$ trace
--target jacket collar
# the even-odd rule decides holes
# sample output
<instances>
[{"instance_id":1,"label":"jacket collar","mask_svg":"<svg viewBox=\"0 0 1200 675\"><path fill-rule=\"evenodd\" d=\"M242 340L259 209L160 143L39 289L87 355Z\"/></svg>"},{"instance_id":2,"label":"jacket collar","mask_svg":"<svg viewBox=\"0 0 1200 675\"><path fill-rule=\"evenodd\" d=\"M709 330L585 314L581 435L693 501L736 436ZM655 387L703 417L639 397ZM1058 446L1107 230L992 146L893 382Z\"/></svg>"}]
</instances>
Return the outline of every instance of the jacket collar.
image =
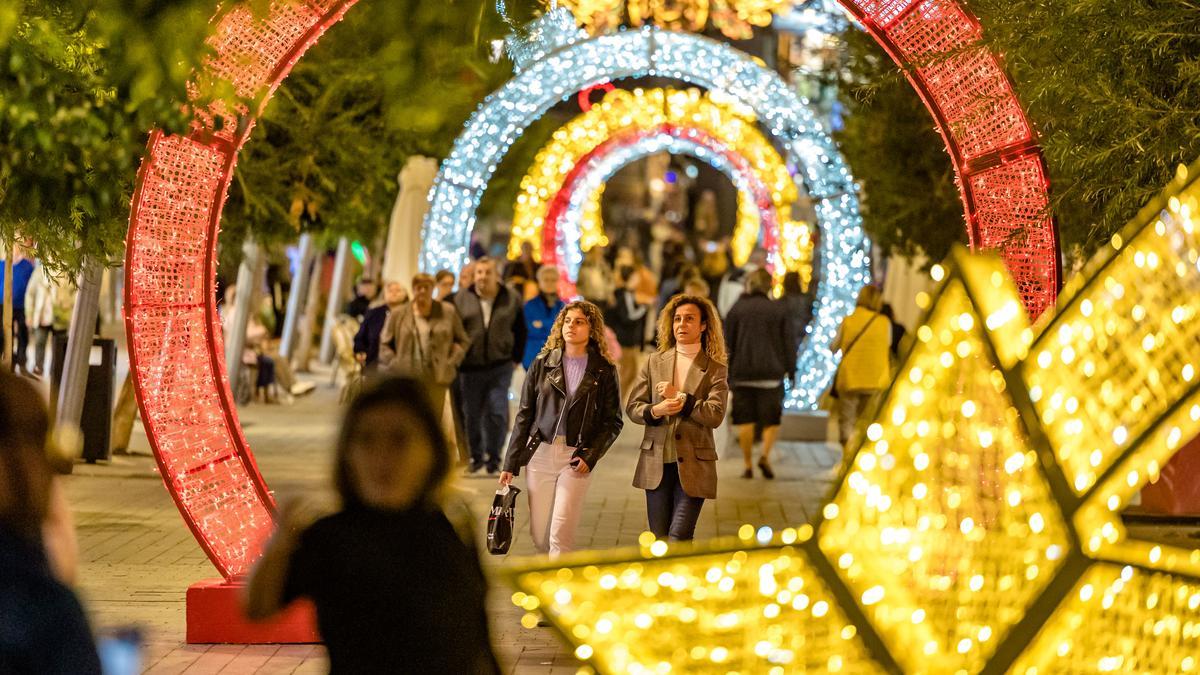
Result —
<instances>
[{"instance_id":1,"label":"jacket collar","mask_svg":"<svg viewBox=\"0 0 1200 675\"><path fill-rule=\"evenodd\" d=\"M497 306L501 303L502 299L506 297L508 290L504 283L500 283L498 292L493 301ZM475 285L473 285L468 289L470 294L474 296L478 302L482 302L482 299Z\"/></svg>"},{"instance_id":2,"label":"jacket collar","mask_svg":"<svg viewBox=\"0 0 1200 675\"><path fill-rule=\"evenodd\" d=\"M705 350L701 349L694 359L692 366L685 377L684 390L689 393L695 393L710 365L711 359ZM667 381L673 381L674 374L673 370L677 352L676 348L672 348L660 353L659 368L659 377Z\"/></svg>"}]
</instances>

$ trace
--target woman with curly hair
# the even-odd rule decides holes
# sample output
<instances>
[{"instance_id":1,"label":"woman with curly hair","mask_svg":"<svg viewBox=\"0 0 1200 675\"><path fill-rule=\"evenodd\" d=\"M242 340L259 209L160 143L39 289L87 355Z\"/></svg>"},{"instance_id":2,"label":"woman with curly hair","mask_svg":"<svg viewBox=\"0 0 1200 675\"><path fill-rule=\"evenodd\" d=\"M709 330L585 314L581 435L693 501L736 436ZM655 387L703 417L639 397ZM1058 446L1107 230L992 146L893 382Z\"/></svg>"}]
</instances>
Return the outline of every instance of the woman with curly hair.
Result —
<instances>
[{"instance_id":1,"label":"woman with curly hair","mask_svg":"<svg viewBox=\"0 0 1200 675\"><path fill-rule=\"evenodd\" d=\"M646 490L648 521L651 532L660 539L692 540L704 499L716 499L717 472L715 464L718 459L713 432L724 420L728 392L726 352L720 316L708 298L691 295L677 295L668 302L659 316L658 351L650 356L639 373L628 401L626 411L631 420L646 427L633 485Z\"/></svg>"},{"instance_id":2,"label":"woman with curly hair","mask_svg":"<svg viewBox=\"0 0 1200 675\"><path fill-rule=\"evenodd\" d=\"M592 471L617 437L623 425L615 365L608 349L601 309L588 301L568 303L556 318L546 343L529 368L499 483L507 487L523 466L528 466L527 485L531 534L536 549L553 557L574 549L575 537Z\"/></svg>"}]
</instances>

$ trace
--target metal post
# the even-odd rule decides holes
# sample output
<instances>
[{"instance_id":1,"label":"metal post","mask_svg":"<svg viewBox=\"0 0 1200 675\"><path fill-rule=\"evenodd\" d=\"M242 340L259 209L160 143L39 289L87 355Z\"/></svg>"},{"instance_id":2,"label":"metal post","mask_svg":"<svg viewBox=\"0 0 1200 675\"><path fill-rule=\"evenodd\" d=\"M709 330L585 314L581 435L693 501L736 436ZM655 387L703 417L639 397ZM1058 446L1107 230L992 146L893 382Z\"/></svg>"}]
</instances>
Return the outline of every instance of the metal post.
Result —
<instances>
[{"instance_id":1,"label":"metal post","mask_svg":"<svg viewBox=\"0 0 1200 675\"><path fill-rule=\"evenodd\" d=\"M290 288L285 319L281 336L280 349L280 355L289 361L293 351L299 314L303 306L305 294L308 289L309 271L313 263L312 242L310 234L306 233L301 235L299 242L299 259L297 274L293 279Z\"/></svg>"},{"instance_id":2,"label":"metal post","mask_svg":"<svg viewBox=\"0 0 1200 675\"><path fill-rule=\"evenodd\" d=\"M80 274L76 299L72 315L57 408L57 424L78 427L81 421L94 334L99 308L100 293L105 266L98 262L89 262Z\"/></svg>"},{"instance_id":3,"label":"metal post","mask_svg":"<svg viewBox=\"0 0 1200 675\"><path fill-rule=\"evenodd\" d=\"M349 266L349 256L350 242L348 238L342 237L338 242L335 260L335 264L325 316L319 356L320 362L327 365L333 362L335 355L334 349L333 332L340 314L345 288L346 277Z\"/></svg>"},{"instance_id":4,"label":"metal post","mask_svg":"<svg viewBox=\"0 0 1200 675\"><path fill-rule=\"evenodd\" d=\"M260 249L253 239L247 239L243 246L243 258L238 270L234 312L232 325L225 337L225 350L226 372L230 383L231 389L235 390L239 380L242 363L241 355L245 345L245 339L254 291L255 275ZM231 311L230 307L224 307L225 312Z\"/></svg>"}]
</instances>

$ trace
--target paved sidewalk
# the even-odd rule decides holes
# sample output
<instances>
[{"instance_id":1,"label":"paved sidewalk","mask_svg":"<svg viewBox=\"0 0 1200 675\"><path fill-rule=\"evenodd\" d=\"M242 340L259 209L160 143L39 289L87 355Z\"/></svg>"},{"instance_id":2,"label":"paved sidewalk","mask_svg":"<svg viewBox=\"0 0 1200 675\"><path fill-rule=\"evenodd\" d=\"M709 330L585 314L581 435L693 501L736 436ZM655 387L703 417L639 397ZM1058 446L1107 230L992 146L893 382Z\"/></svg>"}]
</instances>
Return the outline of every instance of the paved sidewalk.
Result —
<instances>
[{"instance_id":1,"label":"paved sidewalk","mask_svg":"<svg viewBox=\"0 0 1200 675\"><path fill-rule=\"evenodd\" d=\"M184 592L191 582L218 576L183 523L162 484L139 423L131 447L133 456L118 456L108 465L79 465L65 483L76 516L81 556L80 591L96 629L101 632L129 625L141 626L147 636L146 667L152 673L324 673L328 667L320 646L184 645ZM732 536L743 523L779 527L807 523L827 496L840 453L836 447L813 443L786 443L778 447L773 462L779 477L773 481L741 479L740 451L734 446L721 452L719 499L705 504L696 537ZM241 411L246 435L270 487L281 500L298 497L332 501L329 485L332 439L337 420L337 393L324 377L317 377L318 390L290 406L253 404ZM599 549L634 545L645 524L644 494L631 486L641 427L627 422L625 431L595 473L578 539L581 546ZM518 625L522 612L510 604L511 591L497 574L507 557L490 557L483 562L494 580L490 606L495 644L506 672L525 674L575 673L578 664L549 629L526 630ZM494 491L494 481L487 478L463 477L457 481L482 525ZM512 557L532 554L522 503Z\"/></svg>"}]
</instances>

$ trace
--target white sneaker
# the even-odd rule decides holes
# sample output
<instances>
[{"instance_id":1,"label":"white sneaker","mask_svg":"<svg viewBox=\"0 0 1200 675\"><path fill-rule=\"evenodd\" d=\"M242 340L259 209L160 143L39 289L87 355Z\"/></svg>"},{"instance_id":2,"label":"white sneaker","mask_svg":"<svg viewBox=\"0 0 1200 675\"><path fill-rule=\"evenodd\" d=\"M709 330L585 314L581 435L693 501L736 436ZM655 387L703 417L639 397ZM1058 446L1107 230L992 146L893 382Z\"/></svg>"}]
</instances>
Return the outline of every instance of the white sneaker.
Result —
<instances>
[{"instance_id":1,"label":"white sneaker","mask_svg":"<svg viewBox=\"0 0 1200 675\"><path fill-rule=\"evenodd\" d=\"M315 389L316 385L311 382L297 382L290 388L290 394L294 396L301 396L310 393Z\"/></svg>"}]
</instances>

